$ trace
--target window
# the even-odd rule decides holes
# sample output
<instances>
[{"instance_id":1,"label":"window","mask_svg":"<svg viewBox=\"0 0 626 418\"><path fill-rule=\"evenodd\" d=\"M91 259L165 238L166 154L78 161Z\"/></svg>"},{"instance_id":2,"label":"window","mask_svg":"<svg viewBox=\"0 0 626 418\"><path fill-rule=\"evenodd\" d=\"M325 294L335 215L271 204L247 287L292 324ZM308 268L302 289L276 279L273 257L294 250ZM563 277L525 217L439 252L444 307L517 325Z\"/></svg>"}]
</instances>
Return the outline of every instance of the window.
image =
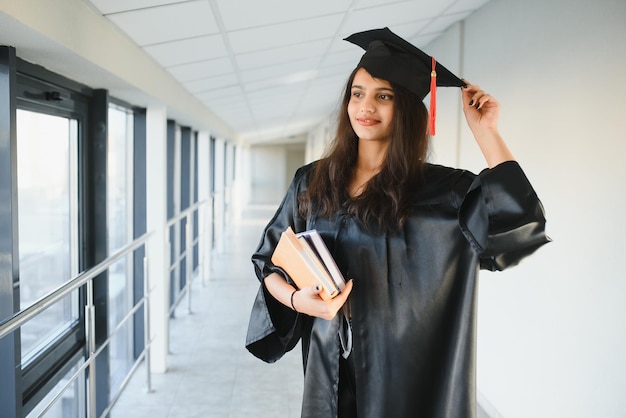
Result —
<instances>
[{"instance_id":1,"label":"window","mask_svg":"<svg viewBox=\"0 0 626 418\"><path fill-rule=\"evenodd\" d=\"M17 110L17 135L19 234L20 306L22 310L76 275L78 270L77 259L77 142L78 124L75 119L22 110ZM22 364L27 363L30 358L50 343L54 338L78 319L78 297L76 291L60 303L55 304L22 328Z\"/></svg>"},{"instance_id":2,"label":"window","mask_svg":"<svg viewBox=\"0 0 626 418\"><path fill-rule=\"evenodd\" d=\"M17 241L12 244L18 252L19 292L20 310L32 306L37 300L75 278L86 267L86 241L84 228L87 203L85 199L86 184L83 176L92 169L85 163L90 102L92 90L19 59L16 66L15 121L16 155ZM44 397L48 396L61 381L71 374L71 369L83 360L85 339L84 318L85 289L77 289L35 316L21 328L19 346L21 373L18 386L21 391L22 411L25 416L40 406ZM76 385L77 390L84 391L84 382Z\"/></svg>"},{"instance_id":3,"label":"window","mask_svg":"<svg viewBox=\"0 0 626 418\"><path fill-rule=\"evenodd\" d=\"M68 372L33 409L26 417L31 418L40 417L44 412L50 403L63 391L60 397L45 413L45 418L78 418L86 416L87 402L83 388L85 377L85 373L81 372L77 379L74 380L66 390L65 387L70 382L70 378L76 373L82 362L81 360L73 366Z\"/></svg>"}]
</instances>

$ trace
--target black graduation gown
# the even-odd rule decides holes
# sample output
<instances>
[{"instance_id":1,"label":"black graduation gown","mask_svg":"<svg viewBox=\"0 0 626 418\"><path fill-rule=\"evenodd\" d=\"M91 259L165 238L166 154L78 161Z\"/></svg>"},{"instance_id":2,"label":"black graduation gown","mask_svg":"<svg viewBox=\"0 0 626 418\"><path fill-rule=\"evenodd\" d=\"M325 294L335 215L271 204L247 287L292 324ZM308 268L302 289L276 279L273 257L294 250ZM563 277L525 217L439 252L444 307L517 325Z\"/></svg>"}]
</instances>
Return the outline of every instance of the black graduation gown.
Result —
<instances>
[{"instance_id":1,"label":"black graduation gown","mask_svg":"<svg viewBox=\"0 0 626 418\"><path fill-rule=\"evenodd\" d=\"M290 226L297 232L315 228L320 232L345 276L355 281L350 299L353 327L353 355L356 371L356 391L358 418L475 417L475 362L477 269L500 270L515 264L547 242L543 207L517 162L507 162L475 175L467 171L432 165L426 167L424 184L414 200L412 213L400 232L375 235L368 232L353 218L342 212L331 218L301 218L297 210L297 194L307 188L307 177L315 163L299 168L279 209L265 229L258 248L251 258L260 281L272 272L285 273L271 263L270 257L282 231ZM321 418L337 416L337 390L339 359L341 352L338 334L342 319L341 315L330 321L298 314L278 302L261 286L252 310L246 343L249 351L266 362L275 362L301 339L305 374L302 417Z\"/></svg>"}]
</instances>

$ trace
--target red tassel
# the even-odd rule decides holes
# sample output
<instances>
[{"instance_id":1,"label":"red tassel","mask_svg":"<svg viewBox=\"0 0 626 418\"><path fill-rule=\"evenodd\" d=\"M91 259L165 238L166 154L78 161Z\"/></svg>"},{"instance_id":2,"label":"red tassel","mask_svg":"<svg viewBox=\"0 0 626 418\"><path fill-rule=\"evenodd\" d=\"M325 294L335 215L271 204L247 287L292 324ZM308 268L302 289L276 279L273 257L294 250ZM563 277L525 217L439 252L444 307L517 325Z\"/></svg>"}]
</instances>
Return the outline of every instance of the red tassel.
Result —
<instances>
[{"instance_id":1,"label":"red tassel","mask_svg":"<svg viewBox=\"0 0 626 418\"><path fill-rule=\"evenodd\" d=\"M430 135L435 137L435 131L436 109L436 90L437 86L436 79L436 61L434 57L431 57L432 61L431 81L430 88L430 112L429 121Z\"/></svg>"}]
</instances>

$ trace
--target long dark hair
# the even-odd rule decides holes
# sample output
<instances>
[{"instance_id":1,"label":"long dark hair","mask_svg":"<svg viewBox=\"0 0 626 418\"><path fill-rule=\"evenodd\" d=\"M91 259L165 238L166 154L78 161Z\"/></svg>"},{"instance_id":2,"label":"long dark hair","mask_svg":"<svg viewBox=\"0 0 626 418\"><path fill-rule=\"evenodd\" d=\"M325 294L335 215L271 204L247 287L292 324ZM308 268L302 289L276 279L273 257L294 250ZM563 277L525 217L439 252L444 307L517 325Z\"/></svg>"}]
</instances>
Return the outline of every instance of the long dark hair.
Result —
<instances>
[{"instance_id":1,"label":"long dark hair","mask_svg":"<svg viewBox=\"0 0 626 418\"><path fill-rule=\"evenodd\" d=\"M326 156L318 162L311 176L307 190L299 198L299 211L306 218L314 209L317 216L330 217L347 204L346 208L349 214L356 217L367 229L394 230L401 228L409 214L411 194L415 192L421 182L424 163L428 150L428 137L426 131L428 116L425 105L417 96L399 85L391 83L394 90L394 106L391 139L381 171L369 180L363 193L353 199L349 198L347 188L353 176L358 152L358 138L352 128L347 111L347 107L351 97L351 89L358 66L351 74L346 85L338 115L337 133Z\"/></svg>"}]
</instances>

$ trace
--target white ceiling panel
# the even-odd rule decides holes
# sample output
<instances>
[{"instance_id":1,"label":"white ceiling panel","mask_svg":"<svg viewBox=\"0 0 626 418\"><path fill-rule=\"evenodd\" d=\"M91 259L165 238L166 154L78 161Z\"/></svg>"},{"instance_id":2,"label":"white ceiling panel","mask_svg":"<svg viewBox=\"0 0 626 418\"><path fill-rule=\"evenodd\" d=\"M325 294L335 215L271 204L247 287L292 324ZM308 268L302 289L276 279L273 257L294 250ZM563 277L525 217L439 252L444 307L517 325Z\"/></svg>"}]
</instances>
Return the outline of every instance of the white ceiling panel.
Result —
<instances>
[{"instance_id":1,"label":"white ceiling panel","mask_svg":"<svg viewBox=\"0 0 626 418\"><path fill-rule=\"evenodd\" d=\"M219 32L209 4L206 0L199 0L190 2L178 3L108 15L109 19L124 31L140 46L152 45L173 40L187 39L209 34L214 34Z\"/></svg>"},{"instance_id":2,"label":"white ceiling panel","mask_svg":"<svg viewBox=\"0 0 626 418\"><path fill-rule=\"evenodd\" d=\"M262 80L274 80L275 82L288 84L311 79L307 74L318 73L314 69L318 66L319 56L308 58L281 64L268 66L261 68L257 68L241 72L241 81L245 83L253 83Z\"/></svg>"},{"instance_id":3,"label":"white ceiling panel","mask_svg":"<svg viewBox=\"0 0 626 418\"><path fill-rule=\"evenodd\" d=\"M241 54L236 55L236 62L240 70L246 70L284 63L304 58L317 57L322 57L327 50L331 42L330 38L308 42L303 42L296 44L275 48Z\"/></svg>"},{"instance_id":4,"label":"white ceiling panel","mask_svg":"<svg viewBox=\"0 0 626 418\"><path fill-rule=\"evenodd\" d=\"M437 17L443 13L455 0L441 0L436 2L422 2L408 1L356 10L349 15L342 29L341 35L348 35L360 31L371 29L374 21L374 27L395 27L399 25L411 24L414 30L410 31L410 36L417 34L426 25L430 19Z\"/></svg>"},{"instance_id":5,"label":"white ceiling panel","mask_svg":"<svg viewBox=\"0 0 626 418\"><path fill-rule=\"evenodd\" d=\"M254 123L249 107L247 105L240 103L235 104L227 105L221 105L218 107L216 107L212 110L221 117L228 121L233 121L238 124L246 122L246 126L252 126Z\"/></svg>"},{"instance_id":6,"label":"white ceiling panel","mask_svg":"<svg viewBox=\"0 0 626 418\"><path fill-rule=\"evenodd\" d=\"M107 15L108 14L126 11L149 8L168 4L184 2L189 0L91 0L90 2L103 14Z\"/></svg>"},{"instance_id":7,"label":"white ceiling panel","mask_svg":"<svg viewBox=\"0 0 626 418\"><path fill-rule=\"evenodd\" d=\"M313 16L320 16L345 13L353 2L352 0L318 0L306 3L297 1L273 0L254 1L246 0L217 0L219 11L227 31L233 31L248 28L273 25L285 22L309 19Z\"/></svg>"},{"instance_id":8,"label":"white ceiling panel","mask_svg":"<svg viewBox=\"0 0 626 418\"><path fill-rule=\"evenodd\" d=\"M298 44L304 42L323 39L332 39L342 20L342 15L332 15L299 21L295 21L273 25L238 31L228 33L228 37L234 53L237 54ZM324 31L319 29L324 27Z\"/></svg>"},{"instance_id":9,"label":"white ceiling panel","mask_svg":"<svg viewBox=\"0 0 626 418\"><path fill-rule=\"evenodd\" d=\"M178 40L145 47L144 50L159 62L162 66L167 67L224 57L228 55L223 39L220 35L211 35L198 38L183 40Z\"/></svg>"},{"instance_id":10,"label":"white ceiling panel","mask_svg":"<svg viewBox=\"0 0 626 418\"><path fill-rule=\"evenodd\" d=\"M234 69L230 59L226 57L222 58L205 60L183 64L176 65L167 67L168 71L178 80L182 82L194 81L196 80L228 74L234 75Z\"/></svg>"},{"instance_id":11,"label":"white ceiling panel","mask_svg":"<svg viewBox=\"0 0 626 418\"><path fill-rule=\"evenodd\" d=\"M472 12L478 9L488 2L490 0L458 0L445 12L450 14L460 12L470 11Z\"/></svg>"},{"instance_id":12,"label":"white ceiling panel","mask_svg":"<svg viewBox=\"0 0 626 418\"><path fill-rule=\"evenodd\" d=\"M442 32L451 25L458 21L463 19L469 15L472 11L467 11L449 15L444 15L434 19L425 27L423 33L425 34L434 33L438 33Z\"/></svg>"},{"instance_id":13,"label":"white ceiling panel","mask_svg":"<svg viewBox=\"0 0 626 418\"><path fill-rule=\"evenodd\" d=\"M193 95L227 123L245 139L254 142L301 134L326 119L335 111L350 71L355 67L363 53L362 49L341 39L357 31L386 27L419 47L423 47L440 35L451 25L462 20L489 0L317 0L308 3L290 0L85 0L123 31L150 55Z\"/></svg>"},{"instance_id":14,"label":"white ceiling panel","mask_svg":"<svg viewBox=\"0 0 626 418\"><path fill-rule=\"evenodd\" d=\"M295 88L292 86L280 86L269 89L259 90L247 93L249 103L254 107L255 104L266 103L271 100L278 100L278 99L294 104L299 100L303 87L299 86Z\"/></svg>"},{"instance_id":15,"label":"white ceiling panel","mask_svg":"<svg viewBox=\"0 0 626 418\"><path fill-rule=\"evenodd\" d=\"M406 20L421 20L435 17L445 12L452 5L459 0L418 1L409 0L392 2L378 1L366 3L362 1L358 2L354 12L351 16L356 15L360 12L366 10L375 10L380 14L382 19L395 19L400 16Z\"/></svg>"},{"instance_id":16,"label":"white ceiling panel","mask_svg":"<svg viewBox=\"0 0 626 418\"><path fill-rule=\"evenodd\" d=\"M228 99L232 97L239 97L245 102L245 97L241 86L237 85L235 86L230 86L212 90L208 92L202 92L195 95L199 100L210 103L213 102L219 103L219 99Z\"/></svg>"},{"instance_id":17,"label":"white ceiling panel","mask_svg":"<svg viewBox=\"0 0 626 418\"><path fill-rule=\"evenodd\" d=\"M238 84L238 80L235 74L231 73L220 76L202 79L189 82L183 83L183 86L190 92L195 94L232 86L236 86Z\"/></svg>"}]
</instances>

